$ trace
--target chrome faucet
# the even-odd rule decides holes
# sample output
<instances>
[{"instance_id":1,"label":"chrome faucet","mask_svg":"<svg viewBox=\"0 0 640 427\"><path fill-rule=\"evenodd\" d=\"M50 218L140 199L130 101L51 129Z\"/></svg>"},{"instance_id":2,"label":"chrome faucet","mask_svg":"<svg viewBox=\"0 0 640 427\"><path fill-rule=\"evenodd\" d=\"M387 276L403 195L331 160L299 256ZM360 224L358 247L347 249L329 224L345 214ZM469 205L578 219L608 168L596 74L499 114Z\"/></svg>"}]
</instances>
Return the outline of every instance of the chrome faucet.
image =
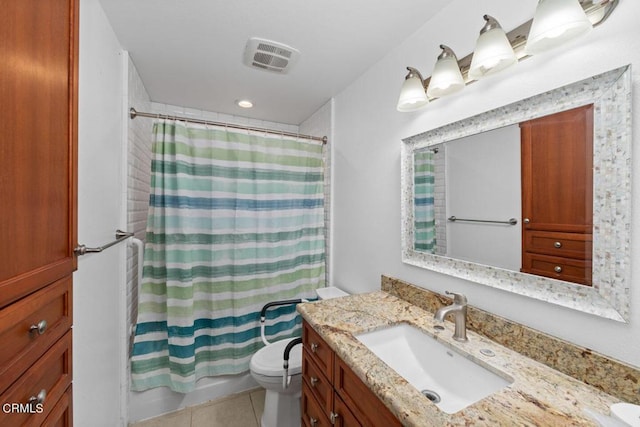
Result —
<instances>
[{"instance_id":1,"label":"chrome faucet","mask_svg":"<svg viewBox=\"0 0 640 427\"><path fill-rule=\"evenodd\" d=\"M445 291L446 295L454 295L453 304L439 308L434 315L434 319L438 321L443 322L446 316L450 313L454 315L455 327L453 338L455 340L463 342L468 341L466 334L467 303L466 297L462 294Z\"/></svg>"}]
</instances>

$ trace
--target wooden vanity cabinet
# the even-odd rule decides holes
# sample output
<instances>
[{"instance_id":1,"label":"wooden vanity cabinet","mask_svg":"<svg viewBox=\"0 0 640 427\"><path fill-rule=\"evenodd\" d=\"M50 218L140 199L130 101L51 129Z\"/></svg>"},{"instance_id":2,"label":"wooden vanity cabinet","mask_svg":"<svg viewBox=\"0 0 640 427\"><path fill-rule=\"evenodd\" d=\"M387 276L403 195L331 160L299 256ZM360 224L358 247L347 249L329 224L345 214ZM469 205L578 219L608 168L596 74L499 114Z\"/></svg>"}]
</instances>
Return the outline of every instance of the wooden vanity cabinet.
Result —
<instances>
[{"instance_id":1,"label":"wooden vanity cabinet","mask_svg":"<svg viewBox=\"0 0 640 427\"><path fill-rule=\"evenodd\" d=\"M592 260L593 194L593 104L577 108L534 119L521 123L522 205L523 224L522 229L522 272L539 275L591 286Z\"/></svg>"},{"instance_id":2,"label":"wooden vanity cabinet","mask_svg":"<svg viewBox=\"0 0 640 427\"><path fill-rule=\"evenodd\" d=\"M303 321L302 399L301 404L302 425L309 427L338 426L347 427L355 426L372 427L383 427L402 426L396 418L373 393L333 351L328 345L307 323Z\"/></svg>"}]
</instances>

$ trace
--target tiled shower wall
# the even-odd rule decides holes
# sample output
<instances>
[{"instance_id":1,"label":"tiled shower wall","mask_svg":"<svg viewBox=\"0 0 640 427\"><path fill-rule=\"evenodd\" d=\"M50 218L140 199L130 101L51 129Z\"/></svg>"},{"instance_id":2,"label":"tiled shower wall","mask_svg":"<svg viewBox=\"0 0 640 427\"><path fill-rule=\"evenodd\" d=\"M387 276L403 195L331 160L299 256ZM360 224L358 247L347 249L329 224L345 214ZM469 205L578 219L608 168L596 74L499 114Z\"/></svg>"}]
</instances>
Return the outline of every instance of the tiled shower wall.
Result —
<instances>
[{"instance_id":1,"label":"tiled shower wall","mask_svg":"<svg viewBox=\"0 0 640 427\"><path fill-rule=\"evenodd\" d=\"M135 233L135 237L144 241L150 189L151 144L152 120L141 118L128 121L127 192L127 230ZM127 325L133 325L137 317L138 293L137 289L138 277L137 247L128 246L127 254ZM129 59L128 74L128 106L144 112L150 111L151 105L150 98L138 73L131 59Z\"/></svg>"},{"instance_id":2,"label":"tiled shower wall","mask_svg":"<svg viewBox=\"0 0 640 427\"><path fill-rule=\"evenodd\" d=\"M332 146L333 101L331 100L319 109L310 117L300 124L300 133L308 135L321 136L327 136L328 142L324 148L324 195L325 217L325 242L326 272L325 274L327 286L331 284L330 275L330 264L331 256L330 233L331 213L332 209L331 200L331 183L332 179L331 170Z\"/></svg>"}]
</instances>

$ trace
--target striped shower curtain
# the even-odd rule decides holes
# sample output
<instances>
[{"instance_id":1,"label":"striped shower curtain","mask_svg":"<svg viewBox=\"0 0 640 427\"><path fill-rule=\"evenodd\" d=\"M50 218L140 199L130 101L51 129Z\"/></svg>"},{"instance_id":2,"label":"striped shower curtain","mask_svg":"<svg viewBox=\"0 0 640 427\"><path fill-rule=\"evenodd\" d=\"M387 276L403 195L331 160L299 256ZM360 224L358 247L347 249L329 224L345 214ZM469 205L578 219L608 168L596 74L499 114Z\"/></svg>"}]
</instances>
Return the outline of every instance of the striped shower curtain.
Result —
<instances>
[{"instance_id":1,"label":"striped shower curtain","mask_svg":"<svg viewBox=\"0 0 640 427\"><path fill-rule=\"evenodd\" d=\"M152 180L142 283L139 299L138 319L131 359L132 389L138 391L160 386L184 393L194 390L196 380L203 377L247 372L251 355L262 346L259 328L259 311L264 304L272 300L315 297L315 288L325 286L325 268L323 162L322 145L317 142L190 125L175 120L155 123L152 168ZM266 331L275 339L298 335L300 320L293 306L270 310L270 317L278 317Z\"/></svg>"},{"instance_id":2,"label":"striped shower curtain","mask_svg":"<svg viewBox=\"0 0 640 427\"><path fill-rule=\"evenodd\" d=\"M436 252L436 231L435 224L434 191L435 180L434 167L434 156L431 150L417 151L414 155L414 211L415 221L414 228L415 232L414 241L414 248L415 250L432 254Z\"/></svg>"}]
</instances>

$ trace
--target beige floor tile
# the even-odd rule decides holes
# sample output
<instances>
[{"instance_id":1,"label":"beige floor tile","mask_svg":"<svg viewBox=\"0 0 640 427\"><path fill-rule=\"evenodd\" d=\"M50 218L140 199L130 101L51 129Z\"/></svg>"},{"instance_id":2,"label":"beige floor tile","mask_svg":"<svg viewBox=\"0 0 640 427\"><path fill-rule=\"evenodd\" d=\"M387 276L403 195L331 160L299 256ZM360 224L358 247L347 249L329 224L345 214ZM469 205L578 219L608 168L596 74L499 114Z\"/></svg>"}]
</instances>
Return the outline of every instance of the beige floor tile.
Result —
<instances>
[{"instance_id":1,"label":"beige floor tile","mask_svg":"<svg viewBox=\"0 0 640 427\"><path fill-rule=\"evenodd\" d=\"M243 394L236 397L219 401L215 401L208 405L200 405L192 409L192 422L191 427L258 427L251 402L251 398L249 394Z\"/></svg>"},{"instance_id":2,"label":"beige floor tile","mask_svg":"<svg viewBox=\"0 0 640 427\"><path fill-rule=\"evenodd\" d=\"M185 408L185 409L167 414L162 416L139 422L134 424L130 424L130 427L191 427L191 408Z\"/></svg>"},{"instance_id":3,"label":"beige floor tile","mask_svg":"<svg viewBox=\"0 0 640 427\"><path fill-rule=\"evenodd\" d=\"M265 393L265 389L261 389L263 388L251 392L250 396L257 423L260 425L260 420L264 411Z\"/></svg>"}]
</instances>

